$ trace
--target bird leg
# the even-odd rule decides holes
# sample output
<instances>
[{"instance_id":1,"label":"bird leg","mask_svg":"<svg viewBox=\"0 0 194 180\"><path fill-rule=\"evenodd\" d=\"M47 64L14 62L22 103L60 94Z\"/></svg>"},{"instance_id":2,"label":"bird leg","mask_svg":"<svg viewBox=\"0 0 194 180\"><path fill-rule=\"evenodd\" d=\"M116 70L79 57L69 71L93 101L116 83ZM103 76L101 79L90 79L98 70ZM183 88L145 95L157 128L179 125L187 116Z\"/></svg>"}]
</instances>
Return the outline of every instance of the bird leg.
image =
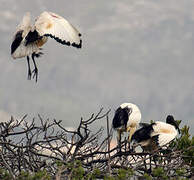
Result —
<instances>
[{"instance_id":1,"label":"bird leg","mask_svg":"<svg viewBox=\"0 0 194 180\"><path fill-rule=\"evenodd\" d=\"M38 76L38 69L36 65L35 59L33 58L37 55L34 53L32 54L32 58L34 65L34 70L31 72L34 73L33 78L36 78L36 82L37 82Z\"/></svg>"},{"instance_id":2,"label":"bird leg","mask_svg":"<svg viewBox=\"0 0 194 180\"><path fill-rule=\"evenodd\" d=\"M128 141L130 142L133 134L135 133L136 129L136 127L128 127L127 130L128 133L129 131Z\"/></svg>"},{"instance_id":3,"label":"bird leg","mask_svg":"<svg viewBox=\"0 0 194 180\"><path fill-rule=\"evenodd\" d=\"M127 130L125 131L129 132L128 138L129 148L130 150L130 144L132 136L135 132L136 131L136 127L129 127L131 126L127 127Z\"/></svg>"},{"instance_id":4,"label":"bird leg","mask_svg":"<svg viewBox=\"0 0 194 180\"><path fill-rule=\"evenodd\" d=\"M30 65L29 59L30 60L29 56L27 56L28 70L28 80L31 80L31 74L32 76Z\"/></svg>"},{"instance_id":5,"label":"bird leg","mask_svg":"<svg viewBox=\"0 0 194 180\"><path fill-rule=\"evenodd\" d=\"M119 152L121 152L121 130L118 130L117 133L117 141L119 149Z\"/></svg>"}]
</instances>

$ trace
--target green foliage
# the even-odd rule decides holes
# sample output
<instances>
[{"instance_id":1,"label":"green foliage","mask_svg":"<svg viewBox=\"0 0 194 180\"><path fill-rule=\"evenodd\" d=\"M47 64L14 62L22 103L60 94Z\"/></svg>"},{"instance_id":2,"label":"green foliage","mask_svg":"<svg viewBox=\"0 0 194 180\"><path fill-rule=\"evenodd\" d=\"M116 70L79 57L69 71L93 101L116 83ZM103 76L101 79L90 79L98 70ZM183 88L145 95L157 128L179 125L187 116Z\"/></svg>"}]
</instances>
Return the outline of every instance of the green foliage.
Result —
<instances>
[{"instance_id":1,"label":"green foliage","mask_svg":"<svg viewBox=\"0 0 194 180\"><path fill-rule=\"evenodd\" d=\"M49 174L48 176L48 172L47 174L46 170L42 170L44 171L40 171L34 174L34 177L33 175L32 180L40 180L38 179L45 180L50 180L51 178Z\"/></svg>"},{"instance_id":2,"label":"green foliage","mask_svg":"<svg viewBox=\"0 0 194 180\"><path fill-rule=\"evenodd\" d=\"M130 177L134 175L134 174L133 170L129 168L130 169L120 169L122 168L119 169L112 174L116 174L114 175L112 175L108 176L108 175L104 177L104 180L123 180L130 179Z\"/></svg>"},{"instance_id":3,"label":"green foliage","mask_svg":"<svg viewBox=\"0 0 194 180\"><path fill-rule=\"evenodd\" d=\"M176 175L179 176L184 176L186 172L186 170L182 168L180 169L176 169Z\"/></svg>"},{"instance_id":4,"label":"green foliage","mask_svg":"<svg viewBox=\"0 0 194 180\"><path fill-rule=\"evenodd\" d=\"M5 170L1 168L0 171L0 179L5 180L11 180L12 177L11 176L8 171Z\"/></svg>"},{"instance_id":5,"label":"green foliage","mask_svg":"<svg viewBox=\"0 0 194 180\"><path fill-rule=\"evenodd\" d=\"M118 172L118 179L121 180L125 180L127 177L127 170L123 169L119 169Z\"/></svg>"},{"instance_id":6,"label":"green foliage","mask_svg":"<svg viewBox=\"0 0 194 180\"><path fill-rule=\"evenodd\" d=\"M31 180L31 176L30 178L31 174L30 176L29 172L26 172L22 171L18 177L15 179L20 180Z\"/></svg>"},{"instance_id":7,"label":"green foliage","mask_svg":"<svg viewBox=\"0 0 194 180\"><path fill-rule=\"evenodd\" d=\"M96 168L97 169L95 169L85 177L87 178L85 179L90 180L94 180L98 178L99 176L100 178L101 172L100 170Z\"/></svg>"},{"instance_id":8,"label":"green foliage","mask_svg":"<svg viewBox=\"0 0 194 180\"><path fill-rule=\"evenodd\" d=\"M17 176L16 180L50 180L51 178L45 170L41 171L39 171L35 173L31 174L28 172L26 172L22 171L18 177Z\"/></svg>"},{"instance_id":9,"label":"green foliage","mask_svg":"<svg viewBox=\"0 0 194 180\"><path fill-rule=\"evenodd\" d=\"M35 173L31 173L22 171L15 179L16 180L50 180L51 178L45 170L41 171ZM4 169L0 169L0 180L13 180L13 179L9 173L5 170Z\"/></svg>"},{"instance_id":10,"label":"green foliage","mask_svg":"<svg viewBox=\"0 0 194 180\"><path fill-rule=\"evenodd\" d=\"M61 167L64 163L61 161L57 160L56 163L57 167Z\"/></svg>"},{"instance_id":11,"label":"green foliage","mask_svg":"<svg viewBox=\"0 0 194 180\"><path fill-rule=\"evenodd\" d=\"M146 179L144 180L152 180L152 178L149 174L145 173L143 177Z\"/></svg>"},{"instance_id":12,"label":"green foliage","mask_svg":"<svg viewBox=\"0 0 194 180\"><path fill-rule=\"evenodd\" d=\"M164 170L162 167L157 167L159 168L155 168L152 173L154 177L161 178L164 180L168 180L169 179Z\"/></svg>"},{"instance_id":13,"label":"green foliage","mask_svg":"<svg viewBox=\"0 0 194 180\"><path fill-rule=\"evenodd\" d=\"M105 175L104 180L115 180L115 178L111 176L106 176Z\"/></svg>"},{"instance_id":14,"label":"green foliage","mask_svg":"<svg viewBox=\"0 0 194 180\"><path fill-rule=\"evenodd\" d=\"M179 127L182 121L183 120L176 120L176 122L178 126Z\"/></svg>"},{"instance_id":15,"label":"green foliage","mask_svg":"<svg viewBox=\"0 0 194 180\"><path fill-rule=\"evenodd\" d=\"M73 162L69 163L66 165L68 169L69 169L71 174L73 175L71 176L73 180L79 180L84 179L84 176L85 172L82 166L81 161L76 160Z\"/></svg>"},{"instance_id":16,"label":"green foliage","mask_svg":"<svg viewBox=\"0 0 194 180\"><path fill-rule=\"evenodd\" d=\"M150 124L154 123L155 121L154 120L150 120Z\"/></svg>"},{"instance_id":17,"label":"green foliage","mask_svg":"<svg viewBox=\"0 0 194 180\"><path fill-rule=\"evenodd\" d=\"M100 176L101 173L99 169L97 169L97 168L93 170L93 176Z\"/></svg>"},{"instance_id":18,"label":"green foliage","mask_svg":"<svg viewBox=\"0 0 194 180\"><path fill-rule=\"evenodd\" d=\"M120 180L124 180L128 178L133 175L133 171L130 169L125 170L127 169L119 169L118 171L118 175L117 179Z\"/></svg>"},{"instance_id":19,"label":"green foliage","mask_svg":"<svg viewBox=\"0 0 194 180\"><path fill-rule=\"evenodd\" d=\"M183 159L185 162L186 163L192 167L194 167L194 137L191 137L190 133L189 132L189 127L185 125L181 130L181 137L176 139L176 141L172 144L178 149L176 150L181 150L183 153Z\"/></svg>"}]
</instances>

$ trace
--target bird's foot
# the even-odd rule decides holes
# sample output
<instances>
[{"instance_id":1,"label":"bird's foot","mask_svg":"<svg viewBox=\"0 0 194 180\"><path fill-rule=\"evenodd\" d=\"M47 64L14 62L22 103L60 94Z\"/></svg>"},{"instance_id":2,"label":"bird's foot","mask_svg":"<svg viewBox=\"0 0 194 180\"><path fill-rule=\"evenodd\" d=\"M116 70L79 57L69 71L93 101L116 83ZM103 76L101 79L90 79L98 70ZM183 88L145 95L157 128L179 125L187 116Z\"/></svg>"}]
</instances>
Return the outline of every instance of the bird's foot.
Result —
<instances>
[{"instance_id":1,"label":"bird's foot","mask_svg":"<svg viewBox=\"0 0 194 180\"><path fill-rule=\"evenodd\" d=\"M36 83L37 82L38 76L38 68L36 66L35 68L32 72L33 76L33 80L35 78Z\"/></svg>"},{"instance_id":2,"label":"bird's foot","mask_svg":"<svg viewBox=\"0 0 194 180\"><path fill-rule=\"evenodd\" d=\"M44 54L41 52L39 52L33 55L37 58L42 56Z\"/></svg>"}]
</instances>

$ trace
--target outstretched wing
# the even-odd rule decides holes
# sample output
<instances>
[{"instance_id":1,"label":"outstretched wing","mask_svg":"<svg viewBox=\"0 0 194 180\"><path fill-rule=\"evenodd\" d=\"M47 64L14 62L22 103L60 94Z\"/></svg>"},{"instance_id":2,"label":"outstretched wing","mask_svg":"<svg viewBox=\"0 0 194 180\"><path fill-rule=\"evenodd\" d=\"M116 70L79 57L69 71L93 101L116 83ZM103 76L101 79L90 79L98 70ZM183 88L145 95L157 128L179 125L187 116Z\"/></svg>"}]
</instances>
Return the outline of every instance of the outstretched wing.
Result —
<instances>
[{"instance_id":1,"label":"outstretched wing","mask_svg":"<svg viewBox=\"0 0 194 180\"><path fill-rule=\"evenodd\" d=\"M35 24L35 28L37 32L38 32L40 36L48 36L55 39L57 42L70 46L70 45L79 48L81 48L82 44L81 35L75 27L73 26L66 20L62 17L54 13L45 11L36 19Z\"/></svg>"},{"instance_id":2,"label":"outstretched wing","mask_svg":"<svg viewBox=\"0 0 194 180\"><path fill-rule=\"evenodd\" d=\"M18 31L24 31L23 36L23 37L30 31L31 27L31 19L30 12L28 12L23 16L22 20L18 26L17 26L15 35L16 35Z\"/></svg>"},{"instance_id":3,"label":"outstretched wing","mask_svg":"<svg viewBox=\"0 0 194 180\"><path fill-rule=\"evenodd\" d=\"M11 54L13 54L20 45L25 36L27 35L31 28L30 22L31 18L30 19L30 14L28 11L23 17L23 18L19 25L17 26L16 31L14 35L13 40L11 46ZM15 57L14 55L13 57Z\"/></svg>"}]
</instances>

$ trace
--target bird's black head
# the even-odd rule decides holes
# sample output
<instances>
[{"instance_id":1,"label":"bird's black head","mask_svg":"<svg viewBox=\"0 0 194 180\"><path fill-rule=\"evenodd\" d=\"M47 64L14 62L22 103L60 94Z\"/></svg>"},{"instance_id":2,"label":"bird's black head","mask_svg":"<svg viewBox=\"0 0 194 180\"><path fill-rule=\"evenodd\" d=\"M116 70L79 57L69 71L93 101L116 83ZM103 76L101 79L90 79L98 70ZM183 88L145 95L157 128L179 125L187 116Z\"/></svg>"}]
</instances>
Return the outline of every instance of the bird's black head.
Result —
<instances>
[{"instance_id":1,"label":"bird's black head","mask_svg":"<svg viewBox=\"0 0 194 180\"><path fill-rule=\"evenodd\" d=\"M166 123L173 125L178 131L180 135L180 130L178 125L176 121L175 121L173 116L172 115L168 115L166 119Z\"/></svg>"},{"instance_id":2,"label":"bird's black head","mask_svg":"<svg viewBox=\"0 0 194 180\"><path fill-rule=\"evenodd\" d=\"M130 114L132 113L132 109L127 107L123 108L119 107L115 112L115 113L112 124L113 126L113 128L120 128L125 127L126 129L128 119Z\"/></svg>"}]
</instances>

